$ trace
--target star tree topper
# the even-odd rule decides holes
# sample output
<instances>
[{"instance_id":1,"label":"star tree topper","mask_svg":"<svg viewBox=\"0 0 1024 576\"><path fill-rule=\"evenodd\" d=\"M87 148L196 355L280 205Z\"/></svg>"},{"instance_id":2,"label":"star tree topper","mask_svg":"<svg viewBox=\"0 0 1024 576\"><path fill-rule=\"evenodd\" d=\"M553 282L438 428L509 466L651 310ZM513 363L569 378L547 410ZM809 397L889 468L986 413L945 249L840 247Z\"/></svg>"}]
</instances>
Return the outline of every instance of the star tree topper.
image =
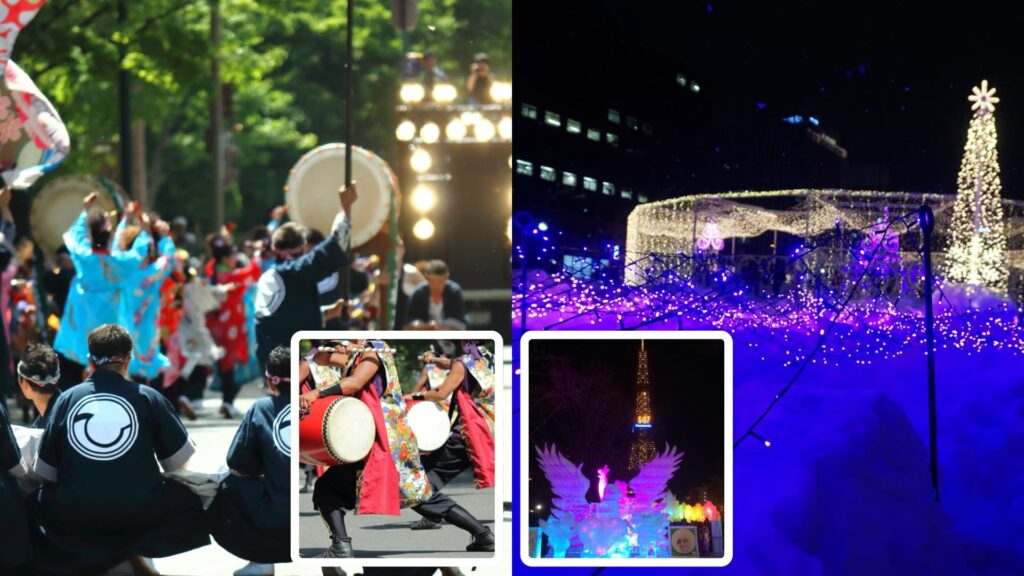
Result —
<instances>
[{"instance_id":1,"label":"star tree topper","mask_svg":"<svg viewBox=\"0 0 1024 576\"><path fill-rule=\"evenodd\" d=\"M971 108L978 115L983 115L994 112L995 104L999 102L999 97L994 96L996 91L995 87L989 88L987 80L982 80L981 87L972 87L973 94L967 98L973 103Z\"/></svg>"}]
</instances>

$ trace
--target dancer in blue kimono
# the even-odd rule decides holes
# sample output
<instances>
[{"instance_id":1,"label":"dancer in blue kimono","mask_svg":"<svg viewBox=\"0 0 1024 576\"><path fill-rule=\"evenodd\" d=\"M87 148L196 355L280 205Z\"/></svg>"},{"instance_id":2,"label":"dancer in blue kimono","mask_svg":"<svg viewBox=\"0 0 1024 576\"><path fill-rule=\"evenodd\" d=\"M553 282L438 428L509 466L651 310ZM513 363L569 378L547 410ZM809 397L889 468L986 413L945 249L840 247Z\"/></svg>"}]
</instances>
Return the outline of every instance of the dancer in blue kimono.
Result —
<instances>
[{"instance_id":1,"label":"dancer in blue kimono","mask_svg":"<svg viewBox=\"0 0 1024 576\"><path fill-rule=\"evenodd\" d=\"M54 342L54 349L73 365L65 364L63 371L62 389L80 382L81 370L89 363L85 337L93 329L103 324L121 322L121 287L142 264L148 254L149 243L148 235L138 234L129 251L123 251L116 242L112 243L110 224L105 213L93 207L97 196L94 192L85 199L83 211L63 237L76 271L68 296L58 332ZM137 214L139 209L133 202L128 209L128 214ZM117 230L122 232L126 226L123 219Z\"/></svg>"},{"instance_id":2,"label":"dancer in blue kimono","mask_svg":"<svg viewBox=\"0 0 1024 576\"><path fill-rule=\"evenodd\" d=\"M170 362L160 349L160 333L158 325L158 317L160 310L160 290L166 278L173 272L175 247L168 224L162 220L152 223L153 234L148 233L149 219L144 215L142 219L143 226L134 241L127 232L117 239L120 248L125 251L140 238L146 241L149 252L145 261L125 275L121 290L121 324L129 328L136 346L134 356L129 367L129 373L137 382L150 383L165 369L170 366Z\"/></svg>"},{"instance_id":3,"label":"dancer in blue kimono","mask_svg":"<svg viewBox=\"0 0 1024 576\"><path fill-rule=\"evenodd\" d=\"M63 392L53 406L33 469L44 481L33 502L33 518L39 527L33 534L33 574L68 574L85 575L102 573L128 560L138 574L153 574L146 558L172 556L209 544L200 498L184 485L161 475L184 466L196 448L169 401L152 388L128 380L128 368L134 346L127 328L108 323L91 331L88 337L89 360L94 372L86 381Z\"/></svg>"},{"instance_id":4,"label":"dancer in blue kimono","mask_svg":"<svg viewBox=\"0 0 1024 576\"><path fill-rule=\"evenodd\" d=\"M17 478L26 475L27 467L15 438L4 403L0 400L0 574L14 573L16 569L25 565L32 559L29 525L25 508L24 498L17 482Z\"/></svg>"},{"instance_id":5,"label":"dancer in blue kimono","mask_svg":"<svg viewBox=\"0 0 1024 576\"><path fill-rule=\"evenodd\" d=\"M244 416L227 456L227 462L233 473L225 479L207 513L208 525L211 535L227 551L251 563L235 572L236 576L274 575L273 563L290 562L290 504L289 481L291 419L290 414L290 350L280 345L269 354L264 381L273 395L257 400Z\"/></svg>"}]
</instances>

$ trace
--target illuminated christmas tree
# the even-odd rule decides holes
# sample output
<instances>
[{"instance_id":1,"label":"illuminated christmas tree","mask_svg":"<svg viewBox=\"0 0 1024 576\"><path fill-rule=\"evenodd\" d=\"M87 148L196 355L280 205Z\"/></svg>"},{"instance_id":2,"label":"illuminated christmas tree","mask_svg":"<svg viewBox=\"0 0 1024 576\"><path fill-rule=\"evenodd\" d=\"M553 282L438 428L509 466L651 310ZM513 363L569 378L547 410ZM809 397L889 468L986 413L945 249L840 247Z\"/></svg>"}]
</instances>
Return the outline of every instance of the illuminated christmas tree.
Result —
<instances>
[{"instance_id":1,"label":"illuminated christmas tree","mask_svg":"<svg viewBox=\"0 0 1024 576\"><path fill-rule=\"evenodd\" d=\"M995 105L1000 99L994 95L996 89L988 87L987 80L983 80L980 88L975 87L969 99L975 112L970 124L966 146L958 178L958 193L954 207L953 219L950 227L951 239L947 257L947 279L960 283L984 286L999 292L1006 292L1008 279L1007 245L1001 200L1001 187L996 147L997 137L994 116Z\"/></svg>"},{"instance_id":2,"label":"illuminated christmas tree","mask_svg":"<svg viewBox=\"0 0 1024 576\"><path fill-rule=\"evenodd\" d=\"M656 451L654 443L649 436L652 429L650 384L649 380L647 354L642 340L638 358L635 415L633 430L633 438L630 451L629 470L635 471L655 457Z\"/></svg>"}]
</instances>

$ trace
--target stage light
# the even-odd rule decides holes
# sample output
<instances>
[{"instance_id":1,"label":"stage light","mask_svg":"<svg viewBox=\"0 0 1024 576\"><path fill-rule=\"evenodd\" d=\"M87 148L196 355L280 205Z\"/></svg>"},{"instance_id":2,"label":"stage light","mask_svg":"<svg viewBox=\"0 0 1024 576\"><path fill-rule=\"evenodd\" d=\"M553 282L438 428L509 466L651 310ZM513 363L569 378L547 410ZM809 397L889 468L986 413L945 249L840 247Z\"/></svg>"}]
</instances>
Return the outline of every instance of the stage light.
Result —
<instances>
[{"instance_id":1,"label":"stage light","mask_svg":"<svg viewBox=\"0 0 1024 576\"><path fill-rule=\"evenodd\" d=\"M433 99L437 102L443 104L448 104L454 101L457 96L457 90L453 85L445 83L435 85L432 91Z\"/></svg>"},{"instance_id":2,"label":"stage light","mask_svg":"<svg viewBox=\"0 0 1024 576\"><path fill-rule=\"evenodd\" d=\"M448 140L458 141L465 139L467 132L467 126L462 120L457 118L450 121L447 125L445 131Z\"/></svg>"},{"instance_id":3,"label":"stage light","mask_svg":"<svg viewBox=\"0 0 1024 576\"><path fill-rule=\"evenodd\" d=\"M396 138L400 141L405 142L409 142L415 137L416 131L415 125L412 121L406 120L400 123L396 129Z\"/></svg>"},{"instance_id":4,"label":"stage light","mask_svg":"<svg viewBox=\"0 0 1024 576\"><path fill-rule=\"evenodd\" d=\"M437 196L434 190L429 186L425 184L419 184L413 191L410 198L411 205L418 211L422 213L426 213L433 209L437 202Z\"/></svg>"},{"instance_id":5,"label":"stage light","mask_svg":"<svg viewBox=\"0 0 1024 576\"><path fill-rule=\"evenodd\" d=\"M511 117L503 117L499 122L497 128L499 136L504 140L512 140L512 132L513 126Z\"/></svg>"},{"instance_id":6,"label":"stage light","mask_svg":"<svg viewBox=\"0 0 1024 576\"><path fill-rule=\"evenodd\" d=\"M431 144L437 142L440 136L440 128L435 122L428 122L421 127L420 134L421 139L426 143Z\"/></svg>"},{"instance_id":7,"label":"stage light","mask_svg":"<svg viewBox=\"0 0 1024 576\"><path fill-rule=\"evenodd\" d=\"M541 231L543 232L548 230L549 228L545 221L544 223L543 221L538 224L537 228Z\"/></svg>"},{"instance_id":8,"label":"stage light","mask_svg":"<svg viewBox=\"0 0 1024 576\"><path fill-rule=\"evenodd\" d=\"M690 88L693 93L699 93L701 89L700 85L694 82L690 84Z\"/></svg>"},{"instance_id":9,"label":"stage light","mask_svg":"<svg viewBox=\"0 0 1024 576\"><path fill-rule=\"evenodd\" d=\"M468 112L463 112L460 116L461 121L467 126L472 126L476 124L482 117L479 112L474 112L466 111Z\"/></svg>"},{"instance_id":10,"label":"stage light","mask_svg":"<svg viewBox=\"0 0 1024 576\"><path fill-rule=\"evenodd\" d=\"M410 165L413 170L420 173L425 172L431 168L432 164L432 158L429 152L421 148L417 148L412 154L410 158Z\"/></svg>"},{"instance_id":11,"label":"stage light","mask_svg":"<svg viewBox=\"0 0 1024 576\"><path fill-rule=\"evenodd\" d=\"M474 127L474 133L477 141L485 142L490 141L495 137L495 127L493 123L487 119L481 118Z\"/></svg>"},{"instance_id":12,"label":"stage light","mask_svg":"<svg viewBox=\"0 0 1024 576\"><path fill-rule=\"evenodd\" d=\"M425 96L425 89L421 84L415 83L407 83L402 85L400 92L400 97L403 102L407 104L415 104L421 102Z\"/></svg>"},{"instance_id":13,"label":"stage light","mask_svg":"<svg viewBox=\"0 0 1024 576\"><path fill-rule=\"evenodd\" d=\"M512 97L512 86L510 83L494 82L491 87L490 92L491 97L497 102L504 102L510 100Z\"/></svg>"},{"instance_id":14,"label":"stage light","mask_svg":"<svg viewBox=\"0 0 1024 576\"><path fill-rule=\"evenodd\" d=\"M426 240L431 238L435 231L435 227L433 223L430 219L423 217L416 222L413 228L413 233L416 238L422 240Z\"/></svg>"}]
</instances>

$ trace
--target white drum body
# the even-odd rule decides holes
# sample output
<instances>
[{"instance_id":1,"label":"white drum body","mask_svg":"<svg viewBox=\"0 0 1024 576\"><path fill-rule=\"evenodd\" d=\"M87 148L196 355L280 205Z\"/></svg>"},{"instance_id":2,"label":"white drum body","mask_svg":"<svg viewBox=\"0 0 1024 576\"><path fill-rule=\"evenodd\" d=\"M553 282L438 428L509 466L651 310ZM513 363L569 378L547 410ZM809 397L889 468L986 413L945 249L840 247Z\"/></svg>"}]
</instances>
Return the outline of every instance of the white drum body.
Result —
<instances>
[{"instance_id":1,"label":"white drum body","mask_svg":"<svg viewBox=\"0 0 1024 576\"><path fill-rule=\"evenodd\" d=\"M345 145L338 142L320 146L303 155L291 171L285 189L290 218L309 228L314 228L325 234L329 234L335 217L340 207L339 190L344 186L345 158ZM354 249L367 243L387 225L392 208L397 206L397 178L386 162L374 153L353 145L352 150L352 162L353 180L357 183L358 197L352 207L349 217L351 224L351 244Z\"/></svg>"},{"instance_id":2,"label":"white drum body","mask_svg":"<svg viewBox=\"0 0 1024 576\"><path fill-rule=\"evenodd\" d=\"M412 404L408 409L406 419L417 440L418 447L421 452L431 452L444 446L451 432L448 416L444 409L437 403L429 401L420 401Z\"/></svg>"}]
</instances>

